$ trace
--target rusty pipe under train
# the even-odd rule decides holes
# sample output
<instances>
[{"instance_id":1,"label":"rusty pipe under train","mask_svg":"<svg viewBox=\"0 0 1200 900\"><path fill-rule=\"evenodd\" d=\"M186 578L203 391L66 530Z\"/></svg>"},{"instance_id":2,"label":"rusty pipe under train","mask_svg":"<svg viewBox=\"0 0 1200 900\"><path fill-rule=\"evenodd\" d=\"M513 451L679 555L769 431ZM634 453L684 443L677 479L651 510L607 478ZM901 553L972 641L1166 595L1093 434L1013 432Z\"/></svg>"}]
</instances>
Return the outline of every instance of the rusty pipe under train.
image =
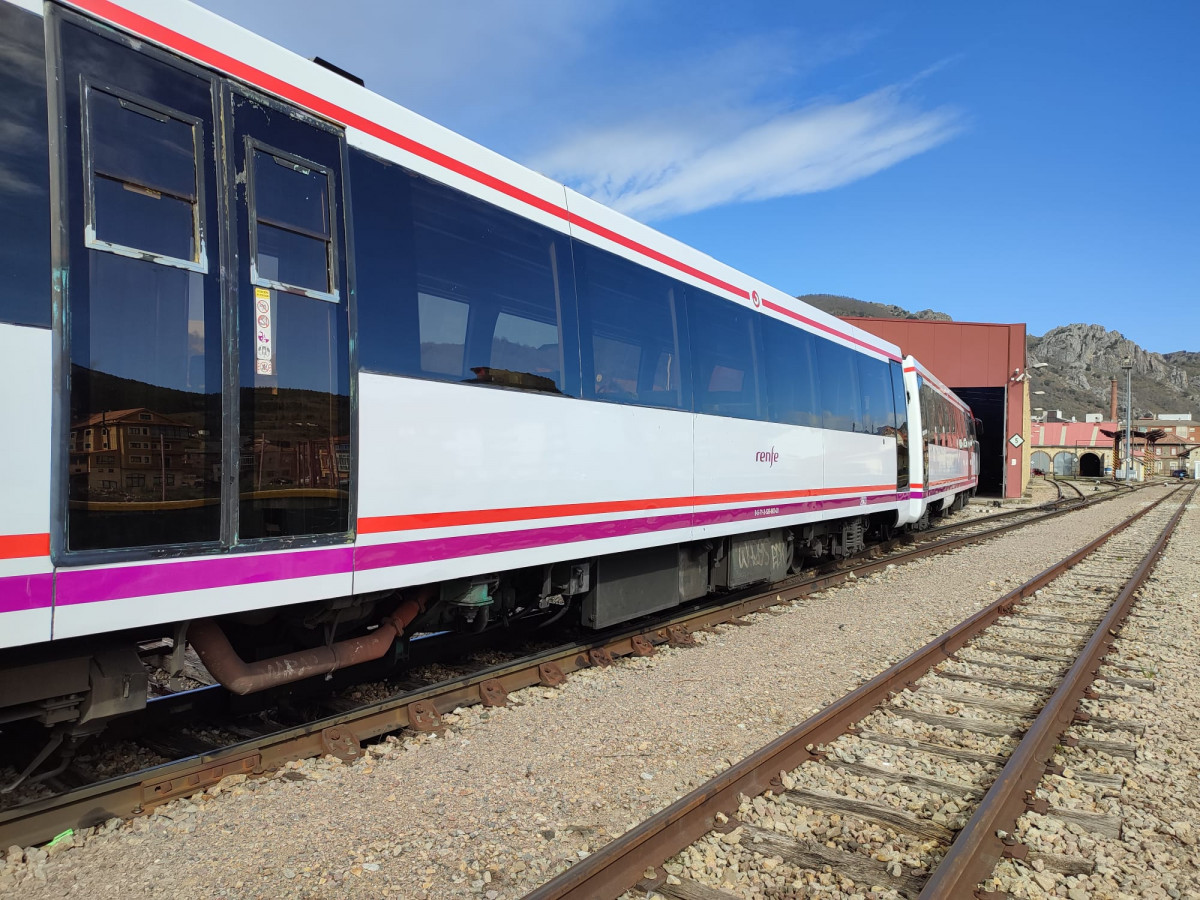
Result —
<instances>
[{"instance_id":1,"label":"rusty pipe under train","mask_svg":"<svg viewBox=\"0 0 1200 900\"><path fill-rule=\"evenodd\" d=\"M207 669L220 684L233 693L246 695L381 658L421 611L422 605L417 599L406 599L381 621L378 628L364 635L346 639L324 646L282 655L253 662L245 662L233 648L221 626L212 618L196 620L188 626L187 637Z\"/></svg>"}]
</instances>

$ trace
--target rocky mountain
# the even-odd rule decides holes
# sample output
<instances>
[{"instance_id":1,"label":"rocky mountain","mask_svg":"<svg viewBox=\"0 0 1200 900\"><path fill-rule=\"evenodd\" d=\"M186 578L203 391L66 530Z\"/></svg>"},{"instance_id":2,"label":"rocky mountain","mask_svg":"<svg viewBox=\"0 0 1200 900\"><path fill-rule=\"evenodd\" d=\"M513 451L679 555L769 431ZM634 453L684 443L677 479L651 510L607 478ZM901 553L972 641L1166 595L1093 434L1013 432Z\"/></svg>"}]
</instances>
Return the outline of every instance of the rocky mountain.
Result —
<instances>
[{"instance_id":1,"label":"rocky mountain","mask_svg":"<svg viewBox=\"0 0 1200 900\"><path fill-rule=\"evenodd\" d=\"M1120 361L1129 356L1133 359L1132 384L1135 417L1151 413L1190 413L1200 421L1200 352L1180 351L1164 354L1149 352L1121 334L1098 325L1077 323L1054 328L1040 336L1027 336L1028 363L1047 363L1046 367L1030 368L1031 390L1045 392L1031 395L1031 406L1061 411L1065 418L1083 420L1086 413L1100 413L1108 418L1111 378L1118 378L1120 411L1124 416L1125 374ZM809 294L797 298L834 315L949 320L949 315L931 310L914 313L897 306L826 294Z\"/></svg>"},{"instance_id":2,"label":"rocky mountain","mask_svg":"<svg viewBox=\"0 0 1200 900\"><path fill-rule=\"evenodd\" d=\"M1125 374L1120 362L1127 357L1132 358L1132 385L1135 416L1153 413L1191 413L1200 419L1200 354L1182 352L1169 355L1181 359L1169 359L1160 354L1147 351L1118 332L1093 324L1072 324L1052 329L1042 336L1028 336L1027 347L1029 363L1047 362L1046 368L1032 370L1032 390L1045 390L1032 405L1061 410L1066 417L1083 418L1084 413L1099 412L1108 415L1111 378L1116 377L1124 410Z\"/></svg>"},{"instance_id":3,"label":"rocky mountain","mask_svg":"<svg viewBox=\"0 0 1200 900\"><path fill-rule=\"evenodd\" d=\"M928 309L913 313L895 305L858 300L853 298L828 294L808 294L797 297L802 301L836 316L850 316L953 321L948 314Z\"/></svg>"}]
</instances>

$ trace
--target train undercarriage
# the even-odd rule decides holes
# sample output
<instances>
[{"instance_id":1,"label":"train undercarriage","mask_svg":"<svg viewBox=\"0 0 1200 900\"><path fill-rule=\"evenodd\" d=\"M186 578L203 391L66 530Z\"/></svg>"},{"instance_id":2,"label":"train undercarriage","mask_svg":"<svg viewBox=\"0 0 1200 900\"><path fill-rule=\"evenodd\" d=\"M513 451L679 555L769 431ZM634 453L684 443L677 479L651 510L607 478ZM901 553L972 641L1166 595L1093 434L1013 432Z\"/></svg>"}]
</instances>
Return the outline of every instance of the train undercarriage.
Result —
<instances>
[{"instance_id":1,"label":"train undercarriage","mask_svg":"<svg viewBox=\"0 0 1200 900\"><path fill-rule=\"evenodd\" d=\"M0 794L28 781L50 778L67 766L75 749L113 720L144 709L152 695L151 672L169 684L183 684L190 656L194 676L196 655L210 678L234 694L244 695L308 683L372 663L371 673L403 666L412 637L437 633L477 634L521 627L546 627L562 622L595 631L717 594L777 581L811 566L846 558L893 536L892 514L877 514L650 548L433 584L157 626L147 630L17 649L0 655L0 732L19 723L28 734L42 733L45 743L9 784L0 784ZM934 507L931 515L938 516L964 505L965 494L944 510ZM910 528L929 527L927 518Z\"/></svg>"}]
</instances>

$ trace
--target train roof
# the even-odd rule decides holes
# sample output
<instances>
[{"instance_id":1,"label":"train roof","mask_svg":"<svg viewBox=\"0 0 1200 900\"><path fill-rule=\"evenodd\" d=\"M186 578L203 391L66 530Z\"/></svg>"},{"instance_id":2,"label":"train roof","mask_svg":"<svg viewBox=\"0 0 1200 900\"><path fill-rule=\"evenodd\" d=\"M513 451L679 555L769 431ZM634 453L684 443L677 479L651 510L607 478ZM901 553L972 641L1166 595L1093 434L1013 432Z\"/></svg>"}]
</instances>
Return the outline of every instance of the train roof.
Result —
<instances>
[{"instance_id":1,"label":"train roof","mask_svg":"<svg viewBox=\"0 0 1200 900\"><path fill-rule=\"evenodd\" d=\"M912 369L919 373L922 377L931 387L965 412L970 414L970 407L928 369L914 357L910 355L904 358L904 365L906 369Z\"/></svg>"}]
</instances>

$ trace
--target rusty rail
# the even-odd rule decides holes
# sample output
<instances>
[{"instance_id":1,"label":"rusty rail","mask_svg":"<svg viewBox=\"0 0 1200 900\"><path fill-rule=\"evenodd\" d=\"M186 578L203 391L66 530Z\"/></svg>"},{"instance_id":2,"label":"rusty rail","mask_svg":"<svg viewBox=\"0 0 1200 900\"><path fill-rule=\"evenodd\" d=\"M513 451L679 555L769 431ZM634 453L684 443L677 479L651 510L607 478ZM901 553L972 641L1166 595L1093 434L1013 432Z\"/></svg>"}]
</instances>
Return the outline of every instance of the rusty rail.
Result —
<instances>
[{"instance_id":1,"label":"rusty rail","mask_svg":"<svg viewBox=\"0 0 1200 900\"><path fill-rule=\"evenodd\" d=\"M990 875L1002 855L1020 855L1020 848L1003 843L997 831L1015 832L1018 818L1027 810L1026 799L1040 782L1057 741L1073 721L1078 703L1085 695L1134 603L1134 596L1149 576L1196 491L1194 486L1189 497L1177 510L1139 566L1031 726L974 813L920 893L922 900L951 900L974 896L988 900L999 900L1000 894L976 891L976 886Z\"/></svg>"},{"instance_id":2,"label":"rusty rail","mask_svg":"<svg viewBox=\"0 0 1200 900\"><path fill-rule=\"evenodd\" d=\"M781 771L790 771L805 762L821 758L815 745L831 742L893 694L912 686L919 677L947 658L1029 596L1078 563L1116 535L1174 495L1174 491L1114 527L1058 563L1050 567L871 680L573 866L527 895L526 900L587 900L617 896L639 883L647 869L656 867L715 828L718 812L729 816L737 811L740 795L756 796L768 790ZM957 899L971 894L944 894Z\"/></svg>"},{"instance_id":3,"label":"rusty rail","mask_svg":"<svg viewBox=\"0 0 1200 900\"><path fill-rule=\"evenodd\" d=\"M36 844L67 829L91 826L110 818L136 816L172 799L194 793L235 774L259 775L291 761L332 753L351 760L361 753L361 742L404 729L429 730L439 727L441 713L463 705L500 705L509 692L539 684L556 685L570 672L594 665L606 665L614 657L653 653L655 645L688 643L688 632L704 629L838 585L850 578L952 550L1079 509L1084 504L1069 504L1036 517L953 538L928 541L906 551L855 563L852 567L805 577L794 577L755 594L697 610L684 611L654 625L631 628L587 643L547 651L468 676L402 694L377 703L217 750L104 781L0 813L0 846Z\"/></svg>"}]
</instances>

